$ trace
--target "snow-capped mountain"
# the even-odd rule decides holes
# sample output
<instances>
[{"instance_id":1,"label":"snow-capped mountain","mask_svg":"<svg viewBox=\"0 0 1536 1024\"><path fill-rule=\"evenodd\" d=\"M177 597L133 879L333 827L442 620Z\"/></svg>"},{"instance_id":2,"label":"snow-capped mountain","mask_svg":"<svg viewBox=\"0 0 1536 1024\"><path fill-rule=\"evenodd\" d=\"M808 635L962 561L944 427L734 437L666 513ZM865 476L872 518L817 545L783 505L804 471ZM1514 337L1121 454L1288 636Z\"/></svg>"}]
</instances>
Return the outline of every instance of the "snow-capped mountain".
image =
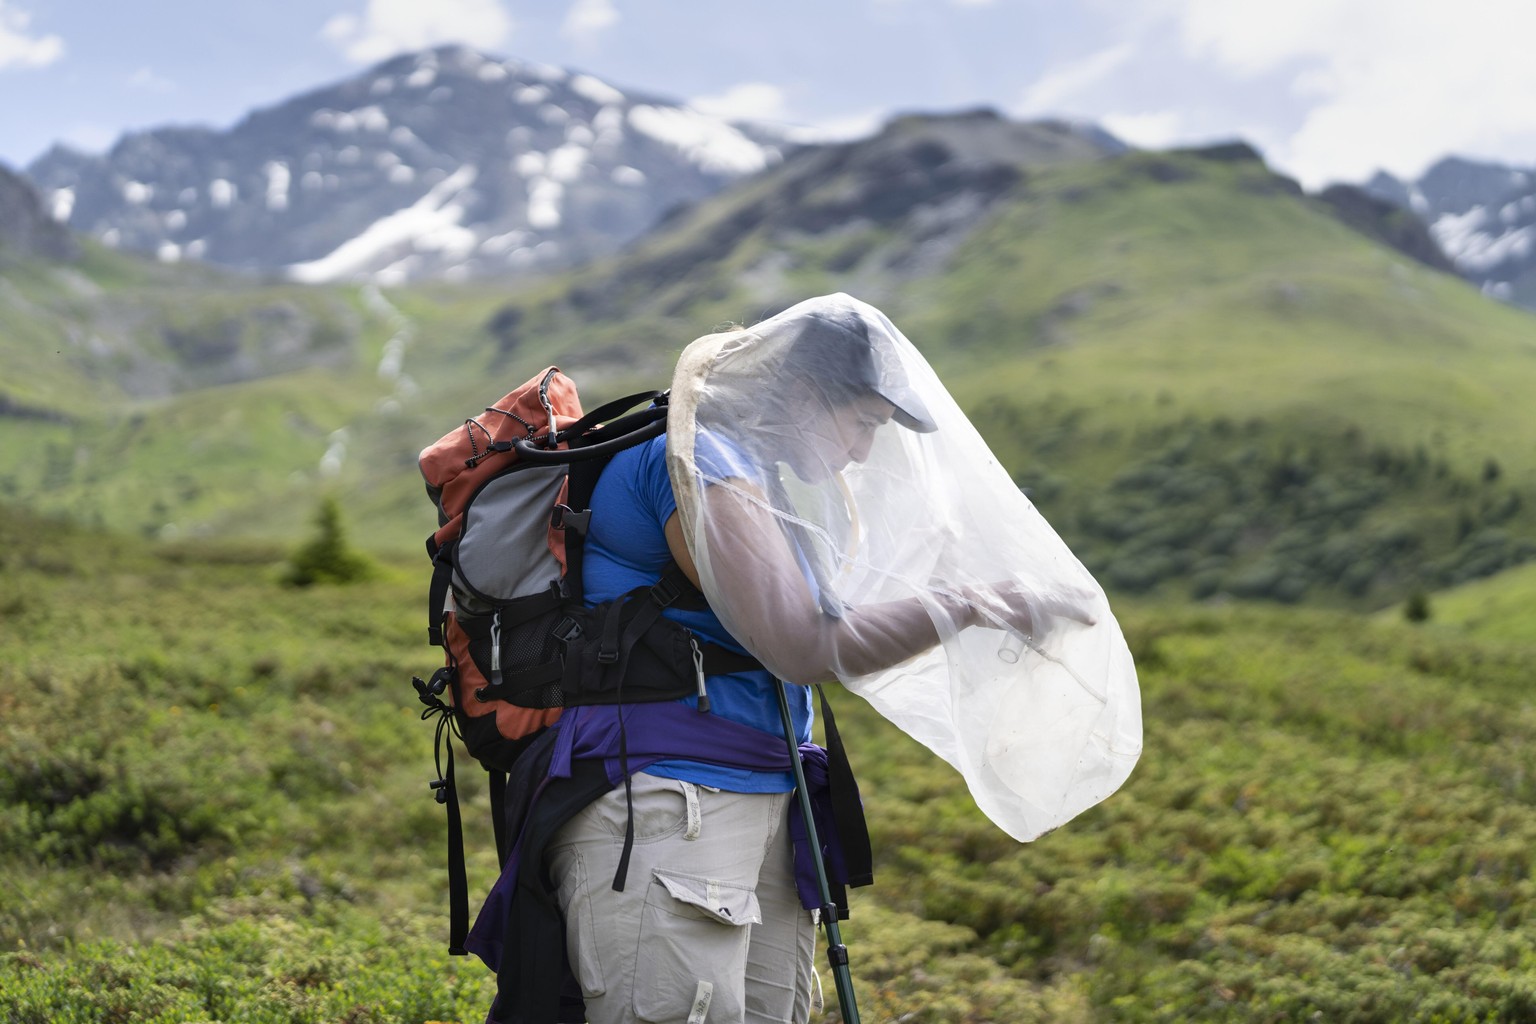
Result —
<instances>
[{"instance_id":1,"label":"snow-capped mountain","mask_svg":"<svg viewBox=\"0 0 1536 1024\"><path fill-rule=\"evenodd\" d=\"M1416 181L1406 182L1384 173L1377 174L1366 186L1367 190L1413 211L1424 221L1439 244L1463 275L1480 284L1486 293L1513 304L1536 310L1536 169L1523 169L1453 157L1439 161Z\"/></svg>"},{"instance_id":2,"label":"snow-capped mountain","mask_svg":"<svg viewBox=\"0 0 1536 1024\"><path fill-rule=\"evenodd\" d=\"M371 279L382 283L568 266L615 251L677 205L696 201L779 160L786 141L767 128L732 124L655 97L620 90L592 76L525 62L492 58L463 47L445 47L390 59L361 75L256 112L229 130L166 128L126 135L105 156L87 156L57 146L26 169L56 219L114 246L153 253L163 260L196 259L243 269L283 273L302 281Z\"/></svg>"}]
</instances>

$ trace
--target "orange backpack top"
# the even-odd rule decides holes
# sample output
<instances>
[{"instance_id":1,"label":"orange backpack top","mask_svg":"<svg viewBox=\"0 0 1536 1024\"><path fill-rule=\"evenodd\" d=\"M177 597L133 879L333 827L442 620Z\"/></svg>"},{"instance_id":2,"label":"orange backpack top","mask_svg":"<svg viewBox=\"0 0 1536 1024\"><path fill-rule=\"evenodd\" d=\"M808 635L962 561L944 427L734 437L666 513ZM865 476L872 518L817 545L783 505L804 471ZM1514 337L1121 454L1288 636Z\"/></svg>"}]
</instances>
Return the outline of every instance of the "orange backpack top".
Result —
<instances>
[{"instance_id":1,"label":"orange backpack top","mask_svg":"<svg viewBox=\"0 0 1536 1024\"><path fill-rule=\"evenodd\" d=\"M470 640L457 609L458 604L513 599L522 593L485 593L496 587L495 570L478 570L480 534L477 530L461 553L471 503L488 485L520 495L530 516L494 528L511 528L497 547L496 557L522 562L521 583L546 577L522 589L542 592L561 579L567 567L565 531L554 527L550 516L567 491L566 466L520 460L515 443L522 441L556 449L569 447L559 434L581 420L582 410L575 383L551 366L421 452L419 464L429 495L438 509L440 526L426 544L435 565L428 624L431 642L445 648L453 676L453 705L463 717L459 724L472 755L509 764L516 751L515 744L555 721L561 709L529 709L503 700L489 701L474 698L490 681L471 655ZM470 527L490 526L488 517L478 516ZM519 585L500 572L501 584Z\"/></svg>"}]
</instances>

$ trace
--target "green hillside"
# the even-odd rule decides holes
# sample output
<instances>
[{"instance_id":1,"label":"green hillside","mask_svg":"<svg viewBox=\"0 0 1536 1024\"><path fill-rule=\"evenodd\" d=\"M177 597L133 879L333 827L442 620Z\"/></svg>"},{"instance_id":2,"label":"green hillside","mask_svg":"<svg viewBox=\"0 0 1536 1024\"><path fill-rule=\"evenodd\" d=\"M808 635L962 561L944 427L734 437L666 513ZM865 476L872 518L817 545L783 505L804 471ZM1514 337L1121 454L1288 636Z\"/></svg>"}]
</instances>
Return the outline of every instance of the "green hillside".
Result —
<instances>
[{"instance_id":1,"label":"green hillside","mask_svg":"<svg viewBox=\"0 0 1536 1024\"><path fill-rule=\"evenodd\" d=\"M864 1020L935 1024L1326 1020L1389 1024L1524 1020L1536 1013L1536 937L1531 927L1536 725L1528 698L1530 641L1480 639L1446 623L1245 605L1213 608L1165 602L1117 604L1142 679L1147 752L1121 793L1033 844L1018 845L979 815L956 775L853 698L833 694L865 796L877 858L875 887L858 891L845 934ZM489 971L445 955L444 812L431 798L431 726L418 720L408 678L432 665L421 636L418 574L392 567L364 586L283 589L272 549L157 545L43 522L12 510L0 517L0 995L7 1022L406 1022L480 1020L491 992ZM476 893L490 885L495 863L479 769L459 759Z\"/></svg>"},{"instance_id":2,"label":"green hillside","mask_svg":"<svg viewBox=\"0 0 1536 1024\"><path fill-rule=\"evenodd\" d=\"M0 418L0 495L42 511L154 536L237 535L291 540L324 492L341 495L366 543L382 551L414 551L433 522L413 470L417 450L551 361L576 374L590 402L666 381L677 350L717 323L752 321L808 294L844 289L883 306L929 356L1007 466L1089 564L1121 593L1174 591L1379 606L1516 565L1536 554L1536 530L1525 504L1536 483L1528 394L1536 384L1536 322L1343 226L1328 208L1235 149L1010 164L948 123L906 119L872 142L810 153L674 218L623 256L560 278L369 292L167 277L166 268L126 270L121 260L75 271L39 271L7 288L28 293L42 331L68 334L124 302L158 309L155 338L181 337L173 323L255 322L275 302L306 307L314 339L302 368L209 387L185 371L183 391L161 398L107 394L63 421L42 416ZM78 359L44 373L14 400L55 412L111 371ZM59 275L100 281L101 297L67 300ZM0 341L4 366L37 349L40 334Z\"/></svg>"},{"instance_id":3,"label":"green hillside","mask_svg":"<svg viewBox=\"0 0 1536 1024\"><path fill-rule=\"evenodd\" d=\"M1536 642L1536 615L1531 614L1536 607L1536 566L1527 565L1500 574L1490 579L1469 583L1435 595L1430 606L1430 622L1461 632L1467 632L1488 640L1527 643Z\"/></svg>"}]
</instances>

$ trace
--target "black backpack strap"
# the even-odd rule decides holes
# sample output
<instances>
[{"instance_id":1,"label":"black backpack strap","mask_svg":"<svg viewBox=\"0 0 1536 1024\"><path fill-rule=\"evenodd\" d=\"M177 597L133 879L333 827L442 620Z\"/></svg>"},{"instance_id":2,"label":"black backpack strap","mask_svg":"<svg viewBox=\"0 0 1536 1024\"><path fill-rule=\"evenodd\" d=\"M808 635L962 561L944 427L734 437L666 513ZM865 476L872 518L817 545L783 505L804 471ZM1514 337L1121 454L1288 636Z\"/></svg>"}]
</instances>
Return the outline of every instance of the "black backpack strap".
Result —
<instances>
[{"instance_id":1,"label":"black backpack strap","mask_svg":"<svg viewBox=\"0 0 1536 1024\"><path fill-rule=\"evenodd\" d=\"M638 393L608 402L585 414L562 432L566 437L579 439L598 425L602 425L596 433L608 435L597 440L605 440L626 432L625 428L633 428L633 419L649 422L665 416L667 392L654 390ZM623 413L643 402L656 404L651 408L622 418L614 423L607 422L617 414ZM623 428L613 429L616 424L624 424Z\"/></svg>"},{"instance_id":2,"label":"black backpack strap","mask_svg":"<svg viewBox=\"0 0 1536 1024\"><path fill-rule=\"evenodd\" d=\"M413 684L425 709L421 714L423 721L437 717L433 755L438 778L428 783L436 801L445 805L447 813L448 835L447 866L449 879L450 923L449 953L453 955L468 955L465 946L468 930L468 899L461 813L457 794L452 737L455 730L451 707L440 697L452 684L452 668L445 667L434 674L429 682L413 678Z\"/></svg>"},{"instance_id":3,"label":"black backpack strap","mask_svg":"<svg viewBox=\"0 0 1536 1024\"><path fill-rule=\"evenodd\" d=\"M433 541L430 537L427 543L433 562L433 568L428 597L428 630L430 643L435 646L444 647L443 623L451 584L452 565L447 548L437 550Z\"/></svg>"},{"instance_id":4,"label":"black backpack strap","mask_svg":"<svg viewBox=\"0 0 1536 1024\"><path fill-rule=\"evenodd\" d=\"M843 850L847 875L846 884L852 887L868 885L873 881L871 844L856 781L823 686L817 684L828 755L829 788L838 833Z\"/></svg>"}]
</instances>

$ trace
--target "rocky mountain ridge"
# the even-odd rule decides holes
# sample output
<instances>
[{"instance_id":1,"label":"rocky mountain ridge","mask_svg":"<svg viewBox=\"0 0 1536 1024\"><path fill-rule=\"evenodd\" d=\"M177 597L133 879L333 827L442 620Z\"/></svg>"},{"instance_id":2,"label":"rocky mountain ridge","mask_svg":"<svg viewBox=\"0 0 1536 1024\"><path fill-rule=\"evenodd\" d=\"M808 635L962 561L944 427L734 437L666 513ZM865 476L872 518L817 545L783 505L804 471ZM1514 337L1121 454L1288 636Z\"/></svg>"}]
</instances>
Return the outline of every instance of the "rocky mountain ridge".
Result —
<instances>
[{"instance_id":1,"label":"rocky mountain ridge","mask_svg":"<svg viewBox=\"0 0 1536 1024\"><path fill-rule=\"evenodd\" d=\"M1536 167L1527 169L1451 156L1436 163L1417 179L1409 182L1381 172L1364 185L1369 193L1414 213L1425 225L1460 273L1479 284L1488 295L1536 311Z\"/></svg>"},{"instance_id":2,"label":"rocky mountain ridge","mask_svg":"<svg viewBox=\"0 0 1536 1024\"><path fill-rule=\"evenodd\" d=\"M355 77L253 113L228 131L171 127L125 135L105 156L89 156L57 146L26 169L57 220L115 247L150 253L167 262L190 259L312 282L369 279L385 284L572 266L617 250L677 205L693 202L778 161L789 142L769 129L728 123L654 96L616 88L590 75L515 60L494 58L463 47L444 47L391 59Z\"/></svg>"},{"instance_id":3,"label":"rocky mountain ridge","mask_svg":"<svg viewBox=\"0 0 1536 1024\"><path fill-rule=\"evenodd\" d=\"M78 254L78 246L71 233L47 214L38 195L28 181L0 166L0 257L23 258L38 257L55 261L72 259Z\"/></svg>"}]
</instances>

